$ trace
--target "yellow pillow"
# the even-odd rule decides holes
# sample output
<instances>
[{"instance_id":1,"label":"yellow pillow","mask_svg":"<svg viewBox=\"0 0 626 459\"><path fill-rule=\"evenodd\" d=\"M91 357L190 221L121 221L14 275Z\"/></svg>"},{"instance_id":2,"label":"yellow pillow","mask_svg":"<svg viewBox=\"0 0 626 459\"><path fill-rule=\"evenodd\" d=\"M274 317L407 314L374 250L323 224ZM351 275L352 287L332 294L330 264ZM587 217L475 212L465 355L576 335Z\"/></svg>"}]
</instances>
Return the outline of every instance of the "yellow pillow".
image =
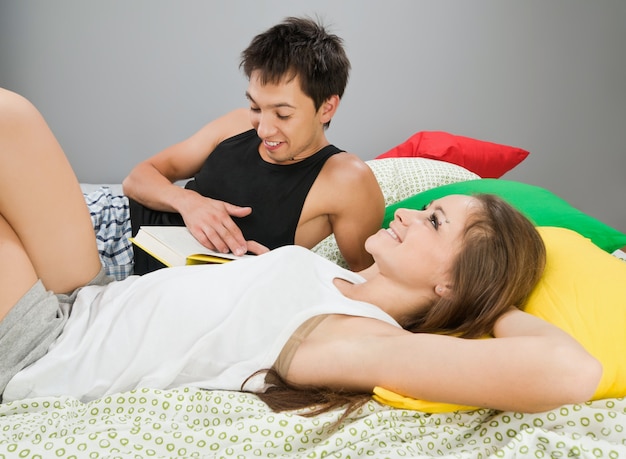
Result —
<instances>
[{"instance_id":1,"label":"yellow pillow","mask_svg":"<svg viewBox=\"0 0 626 459\"><path fill-rule=\"evenodd\" d=\"M392 391L376 386L373 391L373 398L380 403L388 405L397 408L414 410L429 413L440 413L458 411L466 411L479 409L476 407L452 404L440 402L430 402L400 395Z\"/></svg>"},{"instance_id":2,"label":"yellow pillow","mask_svg":"<svg viewBox=\"0 0 626 459\"><path fill-rule=\"evenodd\" d=\"M588 240L573 231L560 228L538 228L546 244L548 254L546 270L542 279L530 297L525 310L530 313L558 326L573 336L593 355L603 364L603 376L592 400L626 396L626 263L600 249Z\"/></svg>"},{"instance_id":3,"label":"yellow pillow","mask_svg":"<svg viewBox=\"0 0 626 459\"><path fill-rule=\"evenodd\" d=\"M525 311L556 325L573 336L593 355L603 364L603 375L592 400L626 396L626 294L626 263L600 249L589 240L569 229L552 227L539 227L539 231L546 245L547 259L545 272L526 304ZM432 413L474 409L470 407L423 401L401 396L381 388L374 388L374 398L380 402L402 408L418 410Z\"/></svg>"}]
</instances>

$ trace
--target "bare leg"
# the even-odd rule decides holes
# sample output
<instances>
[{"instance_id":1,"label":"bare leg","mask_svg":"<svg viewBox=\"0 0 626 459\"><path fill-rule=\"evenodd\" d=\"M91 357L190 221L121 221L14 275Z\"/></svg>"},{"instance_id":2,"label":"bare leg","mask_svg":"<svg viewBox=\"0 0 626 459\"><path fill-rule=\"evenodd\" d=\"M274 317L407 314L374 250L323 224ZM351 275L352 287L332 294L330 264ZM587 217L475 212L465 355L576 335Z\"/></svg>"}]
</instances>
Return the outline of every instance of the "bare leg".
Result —
<instances>
[{"instance_id":1,"label":"bare leg","mask_svg":"<svg viewBox=\"0 0 626 459\"><path fill-rule=\"evenodd\" d=\"M0 88L0 318L4 317L17 300L40 278L48 289L58 293L68 292L90 281L98 272L100 268L94 233L87 208L76 177L60 146L41 115L33 105L21 96Z\"/></svg>"},{"instance_id":2,"label":"bare leg","mask_svg":"<svg viewBox=\"0 0 626 459\"><path fill-rule=\"evenodd\" d=\"M37 278L34 268L16 234L8 224L5 219L0 216L0 319L1 321L4 317L30 287L36 282Z\"/></svg>"}]
</instances>

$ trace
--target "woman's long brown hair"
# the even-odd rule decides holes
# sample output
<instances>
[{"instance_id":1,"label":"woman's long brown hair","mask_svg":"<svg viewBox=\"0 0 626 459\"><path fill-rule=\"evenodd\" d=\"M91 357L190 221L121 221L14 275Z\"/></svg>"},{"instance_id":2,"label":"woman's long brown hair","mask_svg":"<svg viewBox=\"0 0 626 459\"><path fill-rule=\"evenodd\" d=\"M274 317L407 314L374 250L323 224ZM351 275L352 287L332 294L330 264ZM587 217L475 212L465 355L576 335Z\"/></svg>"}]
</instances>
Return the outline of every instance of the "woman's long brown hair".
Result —
<instances>
[{"instance_id":1,"label":"woman's long brown hair","mask_svg":"<svg viewBox=\"0 0 626 459\"><path fill-rule=\"evenodd\" d=\"M450 273L452 281L452 295L440 298L429 307L412 317L410 321L402 324L405 329L415 332L452 334L467 338L474 338L492 333L496 320L511 307L521 308L542 275L545 265L546 254L544 243L533 224L524 216L500 198L493 195L481 194L475 196L482 204L482 210L472 214L464 231L462 249L457 256Z\"/></svg>"},{"instance_id":2,"label":"woman's long brown hair","mask_svg":"<svg viewBox=\"0 0 626 459\"><path fill-rule=\"evenodd\" d=\"M457 256L450 273L453 294L445 298L439 298L429 308L423 309L402 324L405 329L417 333L445 333L467 338L474 338L491 334L497 319L512 306L521 308L542 275L546 259L545 247L540 236L531 222L499 197L486 194L480 194L475 196L482 205L470 217L463 234L462 250ZM273 370L261 370L266 372L266 381L270 386L267 392L256 394L276 412L309 408L301 415L312 416L343 406L347 407L337 424L369 400L372 394L340 391L317 387L294 385L283 379Z\"/></svg>"}]
</instances>

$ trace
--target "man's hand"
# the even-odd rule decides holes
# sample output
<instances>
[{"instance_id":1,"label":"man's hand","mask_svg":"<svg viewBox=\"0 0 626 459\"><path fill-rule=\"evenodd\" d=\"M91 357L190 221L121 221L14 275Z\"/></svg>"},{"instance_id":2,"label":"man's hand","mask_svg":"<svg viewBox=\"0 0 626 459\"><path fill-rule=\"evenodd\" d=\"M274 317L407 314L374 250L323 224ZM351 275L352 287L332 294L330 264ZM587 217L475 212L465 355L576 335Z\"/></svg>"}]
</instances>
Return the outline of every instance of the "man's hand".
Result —
<instances>
[{"instance_id":1,"label":"man's hand","mask_svg":"<svg viewBox=\"0 0 626 459\"><path fill-rule=\"evenodd\" d=\"M212 250L223 253L231 252L239 257L247 252L258 254L268 252L268 248L254 241L246 241L241 231L231 217L245 217L252 212L251 207L241 207L225 202L204 197L192 191L194 197L189 192L184 209L180 212L187 227L193 236L202 244Z\"/></svg>"}]
</instances>

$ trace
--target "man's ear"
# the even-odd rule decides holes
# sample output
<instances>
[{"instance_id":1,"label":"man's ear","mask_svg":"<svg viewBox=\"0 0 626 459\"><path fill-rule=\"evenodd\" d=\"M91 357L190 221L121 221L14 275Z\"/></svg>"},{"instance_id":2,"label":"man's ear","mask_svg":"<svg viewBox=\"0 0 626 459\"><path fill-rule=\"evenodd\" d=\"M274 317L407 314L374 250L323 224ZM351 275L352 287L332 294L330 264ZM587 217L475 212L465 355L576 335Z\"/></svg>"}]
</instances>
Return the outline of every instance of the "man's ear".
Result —
<instances>
[{"instance_id":1,"label":"man's ear","mask_svg":"<svg viewBox=\"0 0 626 459\"><path fill-rule=\"evenodd\" d=\"M335 114L337 110L339 105L340 99L338 95L333 95L328 98L322 105L319 110L320 116L320 121L324 124L328 123L332 118Z\"/></svg>"}]
</instances>

